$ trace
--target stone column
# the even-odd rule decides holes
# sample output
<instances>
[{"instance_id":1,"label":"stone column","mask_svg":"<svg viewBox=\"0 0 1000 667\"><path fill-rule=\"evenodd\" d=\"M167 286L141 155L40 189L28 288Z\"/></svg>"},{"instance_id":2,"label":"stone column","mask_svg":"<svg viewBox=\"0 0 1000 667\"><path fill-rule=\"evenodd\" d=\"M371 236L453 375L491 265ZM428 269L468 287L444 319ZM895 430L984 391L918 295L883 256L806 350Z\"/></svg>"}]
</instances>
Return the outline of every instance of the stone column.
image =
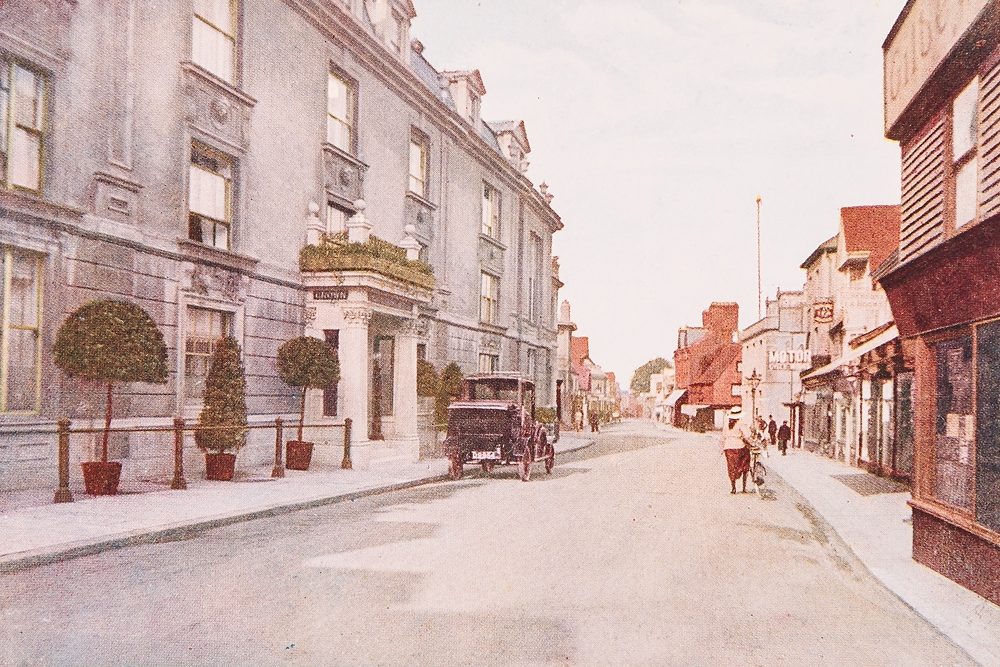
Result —
<instances>
[{"instance_id":1,"label":"stone column","mask_svg":"<svg viewBox=\"0 0 1000 667\"><path fill-rule=\"evenodd\" d=\"M352 444L367 444L368 432L370 383L369 362L370 353L369 334L369 324L373 313L369 308L346 308L343 312L343 327L341 331L339 343L339 357L341 370L343 394L343 416L353 419Z\"/></svg>"},{"instance_id":2,"label":"stone column","mask_svg":"<svg viewBox=\"0 0 1000 667\"><path fill-rule=\"evenodd\" d=\"M418 410L416 388L417 362L417 348L419 333L417 321L406 321L395 336L394 411L396 438L409 452L414 462L419 458Z\"/></svg>"}]
</instances>

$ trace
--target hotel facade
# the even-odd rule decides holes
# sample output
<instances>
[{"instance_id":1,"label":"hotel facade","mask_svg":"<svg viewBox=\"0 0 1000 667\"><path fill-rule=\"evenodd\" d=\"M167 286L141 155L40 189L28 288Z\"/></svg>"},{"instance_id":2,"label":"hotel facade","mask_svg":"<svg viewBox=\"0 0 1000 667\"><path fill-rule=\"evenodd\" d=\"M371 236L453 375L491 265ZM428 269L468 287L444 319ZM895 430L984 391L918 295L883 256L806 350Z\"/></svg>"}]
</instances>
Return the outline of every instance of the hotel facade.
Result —
<instances>
[{"instance_id":1,"label":"hotel facade","mask_svg":"<svg viewBox=\"0 0 1000 667\"><path fill-rule=\"evenodd\" d=\"M520 371L537 380L541 404L554 404L557 282L553 274L552 235L563 227L546 188L536 188L525 176L530 145L522 121L488 122L480 116L485 83L477 70L438 71L423 56L423 46L409 35L415 8L406 0L190 0L152 5L134 0L8 0L0 4L0 415L0 490L51 484L55 474L55 423L61 416L87 426L102 415L103 396L96 388L65 378L53 365L52 343L64 316L89 300L107 298L134 301L152 315L167 339L170 375L167 385L126 385L116 388L116 426L168 425L174 415L197 419L212 345L222 335L234 335L243 349L251 423L296 417L297 393L278 380L274 358L281 342L304 333L324 339L341 354L342 378L339 386L309 393L306 420L330 426L313 435L332 450L345 417L353 418L357 459L378 458L378 451L417 452L415 375L418 357L439 366L455 360L465 372ZM432 269L434 278L416 278L375 268L299 265L303 248L348 240L376 242ZM160 478L169 468L171 449L167 434L131 433L114 437L111 456L124 462L123 479ZM269 457L274 435L259 430L238 458L238 466L259 465ZM74 462L90 458L89 443L82 434L70 444ZM196 474L204 463L191 442L184 455ZM369 440L375 418L385 442Z\"/></svg>"}]
</instances>

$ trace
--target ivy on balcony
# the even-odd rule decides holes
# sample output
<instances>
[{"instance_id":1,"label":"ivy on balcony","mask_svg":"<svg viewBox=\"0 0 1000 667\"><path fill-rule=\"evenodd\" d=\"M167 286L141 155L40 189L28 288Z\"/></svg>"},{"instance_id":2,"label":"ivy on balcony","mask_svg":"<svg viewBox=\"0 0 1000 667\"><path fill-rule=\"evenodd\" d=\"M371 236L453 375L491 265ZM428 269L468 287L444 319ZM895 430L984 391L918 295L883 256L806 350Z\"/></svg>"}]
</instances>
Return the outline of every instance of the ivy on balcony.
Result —
<instances>
[{"instance_id":1,"label":"ivy on balcony","mask_svg":"<svg viewBox=\"0 0 1000 667\"><path fill-rule=\"evenodd\" d=\"M299 262L301 271L307 272L358 271L370 271L427 289L433 289L435 281L431 267L423 261L407 259L405 250L391 243L372 235L366 243L350 243L345 232L339 234L323 235L318 244L304 246L300 252Z\"/></svg>"}]
</instances>

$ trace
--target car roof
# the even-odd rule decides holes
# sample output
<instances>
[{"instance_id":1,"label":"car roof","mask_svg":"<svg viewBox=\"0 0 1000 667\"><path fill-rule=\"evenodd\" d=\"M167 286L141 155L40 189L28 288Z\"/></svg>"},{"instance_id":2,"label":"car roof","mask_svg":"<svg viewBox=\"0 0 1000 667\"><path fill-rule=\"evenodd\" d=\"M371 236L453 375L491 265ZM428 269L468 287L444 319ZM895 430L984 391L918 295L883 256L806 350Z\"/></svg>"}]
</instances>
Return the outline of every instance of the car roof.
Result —
<instances>
[{"instance_id":1,"label":"car roof","mask_svg":"<svg viewBox=\"0 0 1000 667\"><path fill-rule=\"evenodd\" d=\"M468 376L464 379L471 381L494 380L521 381L522 383L534 386L534 382L520 374L511 372L512 373L487 373L473 374Z\"/></svg>"}]
</instances>

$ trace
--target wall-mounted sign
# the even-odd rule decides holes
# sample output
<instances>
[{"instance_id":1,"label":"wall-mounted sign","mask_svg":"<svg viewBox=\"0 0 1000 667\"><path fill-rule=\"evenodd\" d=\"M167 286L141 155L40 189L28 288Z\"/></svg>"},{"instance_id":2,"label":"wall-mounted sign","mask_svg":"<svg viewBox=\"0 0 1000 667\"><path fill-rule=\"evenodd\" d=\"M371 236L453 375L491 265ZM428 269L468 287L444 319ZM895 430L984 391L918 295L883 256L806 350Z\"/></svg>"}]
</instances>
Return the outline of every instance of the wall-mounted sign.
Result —
<instances>
[{"instance_id":1,"label":"wall-mounted sign","mask_svg":"<svg viewBox=\"0 0 1000 667\"><path fill-rule=\"evenodd\" d=\"M822 302L816 302L813 306L813 314L814 322L818 324L827 324L832 323L834 315L834 305L832 301L824 301Z\"/></svg>"},{"instance_id":2,"label":"wall-mounted sign","mask_svg":"<svg viewBox=\"0 0 1000 667\"><path fill-rule=\"evenodd\" d=\"M312 293L313 300L318 301L329 301L346 300L348 297L348 290L341 288L330 288L326 289L315 289Z\"/></svg>"},{"instance_id":3,"label":"wall-mounted sign","mask_svg":"<svg viewBox=\"0 0 1000 667\"><path fill-rule=\"evenodd\" d=\"M800 349L796 350L768 350L768 369L773 371L782 370L788 370L799 371L808 369L812 367L811 350L807 349Z\"/></svg>"},{"instance_id":4,"label":"wall-mounted sign","mask_svg":"<svg viewBox=\"0 0 1000 667\"><path fill-rule=\"evenodd\" d=\"M889 132L912 101L930 76L987 5L989 0L961 0L957 2L947 2L943 0L915 0L906 6L906 15L895 29L894 33L884 52L884 71L885 131Z\"/></svg>"}]
</instances>

